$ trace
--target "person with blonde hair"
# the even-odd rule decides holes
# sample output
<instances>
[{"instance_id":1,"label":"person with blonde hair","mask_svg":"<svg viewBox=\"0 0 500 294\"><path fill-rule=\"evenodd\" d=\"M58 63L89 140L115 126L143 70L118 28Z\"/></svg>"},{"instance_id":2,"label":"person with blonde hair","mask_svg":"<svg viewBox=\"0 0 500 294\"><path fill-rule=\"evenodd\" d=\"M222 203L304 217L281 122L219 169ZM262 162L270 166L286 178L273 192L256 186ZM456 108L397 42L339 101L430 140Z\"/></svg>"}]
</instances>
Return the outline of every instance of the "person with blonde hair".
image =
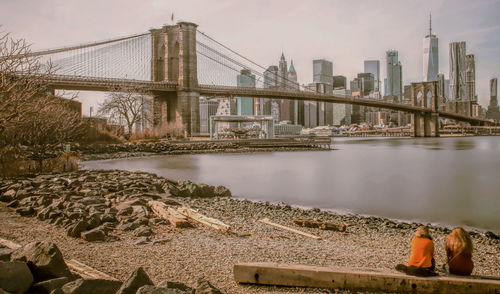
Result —
<instances>
[{"instance_id":1,"label":"person with blonde hair","mask_svg":"<svg viewBox=\"0 0 500 294\"><path fill-rule=\"evenodd\" d=\"M436 276L435 270L434 249L434 243L429 233L429 230L427 226L420 226L416 231L413 236L411 241L411 245L410 256L407 265L399 264L396 266L396 270L403 272L410 275L427 277L425 276Z\"/></svg>"},{"instance_id":2,"label":"person with blonde hair","mask_svg":"<svg viewBox=\"0 0 500 294\"><path fill-rule=\"evenodd\" d=\"M467 231L460 227L455 227L451 232L445 239L445 246L449 271L451 274L460 275L470 275L474 267L472 259L472 255L473 247L471 238Z\"/></svg>"}]
</instances>

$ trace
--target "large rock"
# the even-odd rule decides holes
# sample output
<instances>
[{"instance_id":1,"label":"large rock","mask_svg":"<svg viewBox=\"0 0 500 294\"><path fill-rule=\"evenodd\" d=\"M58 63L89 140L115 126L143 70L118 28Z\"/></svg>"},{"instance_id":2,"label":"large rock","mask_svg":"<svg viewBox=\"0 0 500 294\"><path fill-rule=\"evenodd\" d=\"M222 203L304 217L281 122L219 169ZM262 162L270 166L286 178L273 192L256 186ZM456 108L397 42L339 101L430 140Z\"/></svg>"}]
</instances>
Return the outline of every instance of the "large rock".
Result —
<instances>
[{"instance_id":1,"label":"large rock","mask_svg":"<svg viewBox=\"0 0 500 294\"><path fill-rule=\"evenodd\" d=\"M189 287L182 283L167 281L163 281L157 286L160 287L170 289L176 289L190 294L195 292L195 289Z\"/></svg>"},{"instance_id":2,"label":"large rock","mask_svg":"<svg viewBox=\"0 0 500 294\"><path fill-rule=\"evenodd\" d=\"M147 237L153 235L154 233L151 229L150 227L146 226L142 226L134 230L134 235L138 237Z\"/></svg>"},{"instance_id":3,"label":"large rock","mask_svg":"<svg viewBox=\"0 0 500 294\"><path fill-rule=\"evenodd\" d=\"M216 196L223 197L231 197L232 195L231 191L227 188L224 186L218 186L214 188L214 192Z\"/></svg>"},{"instance_id":4,"label":"large rock","mask_svg":"<svg viewBox=\"0 0 500 294\"><path fill-rule=\"evenodd\" d=\"M68 236L77 238L80 237L81 233L87 229L89 225L87 221L83 220L79 220L75 225L70 226L67 232L67 234Z\"/></svg>"},{"instance_id":5,"label":"large rock","mask_svg":"<svg viewBox=\"0 0 500 294\"><path fill-rule=\"evenodd\" d=\"M17 293L26 293L31 286L34 280L33 276L29 268L26 263L22 262L15 261L13 262L0 262L0 288L8 292Z\"/></svg>"},{"instance_id":6,"label":"large rock","mask_svg":"<svg viewBox=\"0 0 500 294\"><path fill-rule=\"evenodd\" d=\"M223 293L212 285L206 280L202 278L201 278L198 280L198 284L196 288L195 294L221 294Z\"/></svg>"},{"instance_id":7,"label":"large rock","mask_svg":"<svg viewBox=\"0 0 500 294\"><path fill-rule=\"evenodd\" d=\"M215 187L210 185L204 184L197 184L190 181L179 181L176 186L177 187L172 187L171 192L174 195L178 197L188 197L199 198L201 197L208 198L216 196L222 196L224 197L231 196L231 192L227 188L223 186L219 186Z\"/></svg>"},{"instance_id":8,"label":"large rock","mask_svg":"<svg viewBox=\"0 0 500 294\"><path fill-rule=\"evenodd\" d=\"M92 293L107 294L115 294L118 290L122 284L120 281L116 281L96 279L83 280L82 278L77 280L73 281L66 284L61 288L64 294L88 294Z\"/></svg>"},{"instance_id":9,"label":"large rock","mask_svg":"<svg viewBox=\"0 0 500 294\"><path fill-rule=\"evenodd\" d=\"M12 189L3 193L0 197L0 201L3 202L10 202L14 200L16 195L16 191Z\"/></svg>"},{"instance_id":10,"label":"large rock","mask_svg":"<svg viewBox=\"0 0 500 294\"><path fill-rule=\"evenodd\" d=\"M19 215L24 216L32 216L35 212L35 210L30 206L26 207L20 207L16 209L16 211Z\"/></svg>"},{"instance_id":11,"label":"large rock","mask_svg":"<svg viewBox=\"0 0 500 294\"><path fill-rule=\"evenodd\" d=\"M147 285L154 285L153 283L142 267L140 267L136 270L135 270L121 286L119 290L118 289L117 294L135 294L140 287Z\"/></svg>"},{"instance_id":12,"label":"large rock","mask_svg":"<svg viewBox=\"0 0 500 294\"><path fill-rule=\"evenodd\" d=\"M11 256L14 250L9 248L0 248L0 261L9 261L11 260Z\"/></svg>"},{"instance_id":13,"label":"large rock","mask_svg":"<svg viewBox=\"0 0 500 294\"><path fill-rule=\"evenodd\" d=\"M70 279L66 277L62 277L60 278L52 279L40 282L33 285L31 289L33 293L34 292L40 294L49 294L53 291L60 288L67 283L70 282Z\"/></svg>"},{"instance_id":14,"label":"large rock","mask_svg":"<svg viewBox=\"0 0 500 294\"><path fill-rule=\"evenodd\" d=\"M180 197L202 197L202 189L196 184L190 181L180 181L177 186L177 190L176 190L171 191L176 194L173 195Z\"/></svg>"},{"instance_id":15,"label":"large rock","mask_svg":"<svg viewBox=\"0 0 500 294\"><path fill-rule=\"evenodd\" d=\"M106 233L100 228L96 228L91 230L82 232L81 235L82 239L83 239L90 242L95 241L105 241L106 239Z\"/></svg>"},{"instance_id":16,"label":"large rock","mask_svg":"<svg viewBox=\"0 0 500 294\"><path fill-rule=\"evenodd\" d=\"M32 242L18 249L12 253L11 260L16 261L22 261L27 263L36 281L41 281L55 278L64 277L72 278L73 277L68 267L64 261L62 254L56 245L51 242Z\"/></svg>"}]
</instances>

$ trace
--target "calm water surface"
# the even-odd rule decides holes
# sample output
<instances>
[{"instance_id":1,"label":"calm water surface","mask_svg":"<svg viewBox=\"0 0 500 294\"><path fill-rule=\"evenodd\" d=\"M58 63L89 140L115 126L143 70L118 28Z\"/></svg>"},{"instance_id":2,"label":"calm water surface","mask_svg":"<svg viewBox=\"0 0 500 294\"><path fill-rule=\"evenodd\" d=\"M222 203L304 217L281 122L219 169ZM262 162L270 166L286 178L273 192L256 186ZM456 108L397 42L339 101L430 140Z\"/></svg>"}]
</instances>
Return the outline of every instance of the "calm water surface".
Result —
<instances>
[{"instance_id":1,"label":"calm water surface","mask_svg":"<svg viewBox=\"0 0 500 294\"><path fill-rule=\"evenodd\" d=\"M173 179L189 179L193 181L227 186L236 197L274 202L283 201L293 205L331 209L336 211L379 216L398 219L475 227L500 232L500 137L458 137L452 138L394 138L356 139L334 138L334 146L337 150L318 152L289 152L238 154L211 154L149 157L85 162L85 168L136 170L151 172Z\"/></svg>"}]
</instances>

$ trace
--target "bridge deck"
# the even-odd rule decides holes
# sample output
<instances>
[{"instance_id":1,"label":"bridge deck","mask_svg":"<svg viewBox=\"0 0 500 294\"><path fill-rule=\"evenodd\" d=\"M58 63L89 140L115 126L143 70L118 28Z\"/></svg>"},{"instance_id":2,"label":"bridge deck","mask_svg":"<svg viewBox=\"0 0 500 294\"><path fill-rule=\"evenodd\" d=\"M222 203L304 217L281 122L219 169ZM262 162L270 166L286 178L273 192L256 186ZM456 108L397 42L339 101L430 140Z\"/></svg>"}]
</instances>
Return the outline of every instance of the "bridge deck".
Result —
<instances>
[{"instance_id":1,"label":"bridge deck","mask_svg":"<svg viewBox=\"0 0 500 294\"><path fill-rule=\"evenodd\" d=\"M419 107L408 104L394 103L379 100L355 97L343 95L334 95L305 91L288 91L269 89L202 85L189 91L197 91L204 96L210 96L235 97L233 96L278 99L288 99L346 104L388 109L407 112L432 113L430 108ZM47 81L49 87L57 89L70 90L109 91L124 88L139 88L148 91L173 92L181 90L176 82L157 82L141 80L120 79L93 77L72 76L66 75L53 75ZM492 122L487 120L444 111L438 111L440 117L473 123L491 124Z\"/></svg>"}]
</instances>

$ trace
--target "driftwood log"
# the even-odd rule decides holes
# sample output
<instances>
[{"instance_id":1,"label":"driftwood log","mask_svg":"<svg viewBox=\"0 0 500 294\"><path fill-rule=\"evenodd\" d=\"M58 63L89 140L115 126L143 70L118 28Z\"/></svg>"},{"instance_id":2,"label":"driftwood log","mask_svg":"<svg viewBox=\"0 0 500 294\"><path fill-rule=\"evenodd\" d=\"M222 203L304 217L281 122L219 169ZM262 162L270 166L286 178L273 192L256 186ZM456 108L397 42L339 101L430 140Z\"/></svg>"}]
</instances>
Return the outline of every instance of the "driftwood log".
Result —
<instances>
[{"instance_id":1,"label":"driftwood log","mask_svg":"<svg viewBox=\"0 0 500 294\"><path fill-rule=\"evenodd\" d=\"M297 225L302 226L300 227L317 228L324 230L330 230L334 231L345 232L346 230L346 225L342 224L337 224L310 219L294 219L293 222Z\"/></svg>"}]
</instances>

